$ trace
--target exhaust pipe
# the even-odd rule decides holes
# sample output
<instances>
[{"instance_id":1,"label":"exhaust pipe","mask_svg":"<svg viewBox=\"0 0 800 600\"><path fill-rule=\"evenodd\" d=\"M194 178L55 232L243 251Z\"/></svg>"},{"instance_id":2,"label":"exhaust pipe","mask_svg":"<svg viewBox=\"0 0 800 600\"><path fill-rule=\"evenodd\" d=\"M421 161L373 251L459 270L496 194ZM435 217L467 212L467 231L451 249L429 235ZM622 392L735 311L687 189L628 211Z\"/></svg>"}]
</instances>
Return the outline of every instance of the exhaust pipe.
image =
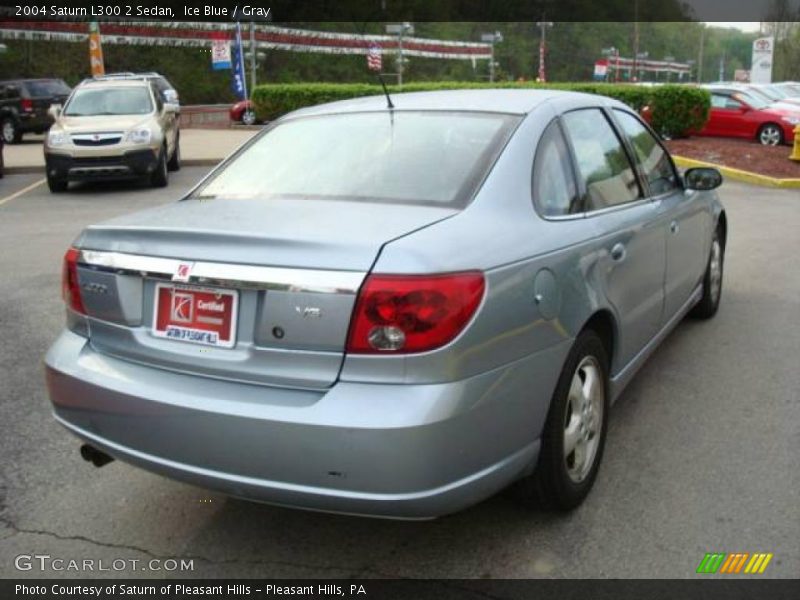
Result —
<instances>
[{"instance_id":1,"label":"exhaust pipe","mask_svg":"<svg viewBox=\"0 0 800 600\"><path fill-rule=\"evenodd\" d=\"M96 467L99 468L113 461L114 458L92 446L88 444L83 444L80 448L80 455L85 461L90 462Z\"/></svg>"}]
</instances>

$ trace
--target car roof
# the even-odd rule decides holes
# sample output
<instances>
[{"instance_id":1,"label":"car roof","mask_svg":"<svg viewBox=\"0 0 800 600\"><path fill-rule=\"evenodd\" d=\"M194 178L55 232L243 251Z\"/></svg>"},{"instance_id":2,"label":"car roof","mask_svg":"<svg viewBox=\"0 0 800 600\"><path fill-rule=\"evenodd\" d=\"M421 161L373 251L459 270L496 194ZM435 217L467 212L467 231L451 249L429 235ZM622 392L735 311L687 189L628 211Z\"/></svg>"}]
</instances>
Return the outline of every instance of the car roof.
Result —
<instances>
[{"instance_id":1,"label":"car roof","mask_svg":"<svg viewBox=\"0 0 800 600\"><path fill-rule=\"evenodd\" d=\"M562 99L583 99L588 104L597 104L600 98L603 105L624 107L622 103L607 97L575 92L535 89L469 89L465 90L454 90L396 93L390 95L396 110L432 110L501 113L524 115L545 103ZM300 109L290 114L293 116L302 116L387 110L387 104L385 95L375 95L334 102Z\"/></svg>"}]
</instances>

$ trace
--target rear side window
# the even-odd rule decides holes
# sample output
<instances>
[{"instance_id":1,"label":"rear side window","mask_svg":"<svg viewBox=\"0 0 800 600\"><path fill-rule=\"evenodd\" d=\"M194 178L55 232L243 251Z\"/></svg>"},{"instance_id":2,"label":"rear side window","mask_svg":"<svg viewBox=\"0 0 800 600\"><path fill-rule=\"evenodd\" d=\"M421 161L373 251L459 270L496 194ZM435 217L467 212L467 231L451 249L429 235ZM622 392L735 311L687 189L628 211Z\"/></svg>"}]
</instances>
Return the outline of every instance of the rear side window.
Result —
<instances>
[{"instance_id":1,"label":"rear side window","mask_svg":"<svg viewBox=\"0 0 800 600\"><path fill-rule=\"evenodd\" d=\"M619 205L643 198L636 176L623 145L602 110L598 109L583 109L567 113L563 117L565 130L573 147L578 169L578 175L586 190L586 205L588 210L596 210Z\"/></svg>"},{"instance_id":2,"label":"rear side window","mask_svg":"<svg viewBox=\"0 0 800 600\"><path fill-rule=\"evenodd\" d=\"M557 121L553 121L547 128L541 138L535 156L532 180L534 200L540 212L545 216L557 216L573 214L581 211L580 201L571 165L571 160L565 140Z\"/></svg>"},{"instance_id":3,"label":"rear side window","mask_svg":"<svg viewBox=\"0 0 800 600\"><path fill-rule=\"evenodd\" d=\"M42 81L30 81L25 84L28 92L31 97L42 97L62 95L66 95L70 93L70 89L62 80L44 80Z\"/></svg>"},{"instance_id":4,"label":"rear side window","mask_svg":"<svg viewBox=\"0 0 800 600\"><path fill-rule=\"evenodd\" d=\"M638 163L645 178L648 182L650 194L654 196L668 193L678 188L678 183L676 175L667 153L658 141L644 125L635 117L628 113L615 109L615 114L625 134L629 139Z\"/></svg>"}]
</instances>

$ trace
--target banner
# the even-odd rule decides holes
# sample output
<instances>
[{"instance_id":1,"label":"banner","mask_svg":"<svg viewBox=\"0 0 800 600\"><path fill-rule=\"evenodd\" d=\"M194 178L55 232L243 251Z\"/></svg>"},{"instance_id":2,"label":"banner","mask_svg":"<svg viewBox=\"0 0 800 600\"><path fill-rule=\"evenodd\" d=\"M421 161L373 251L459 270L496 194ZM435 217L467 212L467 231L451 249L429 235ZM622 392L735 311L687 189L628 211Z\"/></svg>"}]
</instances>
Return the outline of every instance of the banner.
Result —
<instances>
[{"instance_id":1,"label":"banner","mask_svg":"<svg viewBox=\"0 0 800 600\"><path fill-rule=\"evenodd\" d=\"M603 80L606 78L608 71L608 60L602 59L595 62L593 77L596 80Z\"/></svg>"},{"instance_id":2,"label":"banner","mask_svg":"<svg viewBox=\"0 0 800 600\"><path fill-rule=\"evenodd\" d=\"M244 62L244 56L242 44L241 31L239 23L237 21L235 39L233 44L232 57L232 89L238 98L244 100L248 98Z\"/></svg>"},{"instance_id":3,"label":"banner","mask_svg":"<svg viewBox=\"0 0 800 600\"><path fill-rule=\"evenodd\" d=\"M231 55L230 42L226 39L218 39L212 41L211 53L212 57L212 68L215 70L231 69Z\"/></svg>"},{"instance_id":4,"label":"banner","mask_svg":"<svg viewBox=\"0 0 800 600\"><path fill-rule=\"evenodd\" d=\"M772 82L772 69L774 42L774 37L757 38L753 43L750 77L751 83L768 84Z\"/></svg>"},{"instance_id":5,"label":"banner","mask_svg":"<svg viewBox=\"0 0 800 600\"><path fill-rule=\"evenodd\" d=\"M382 69L382 59L381 48L377 45L370 47L367 56L367 61L368 69L374 71L380 72Z\"/></svg>"},{"instance_id":6,"label":"banner","mask_svg":"<svg viewBox=\"0 0 800 600\"><path fill-rule=\"evenodd\" d=\"M104 75L105 71L101 43L101 39L98 22L89 22L89 54L91 75L95 77Z\"/></svg>"}]
</instances>

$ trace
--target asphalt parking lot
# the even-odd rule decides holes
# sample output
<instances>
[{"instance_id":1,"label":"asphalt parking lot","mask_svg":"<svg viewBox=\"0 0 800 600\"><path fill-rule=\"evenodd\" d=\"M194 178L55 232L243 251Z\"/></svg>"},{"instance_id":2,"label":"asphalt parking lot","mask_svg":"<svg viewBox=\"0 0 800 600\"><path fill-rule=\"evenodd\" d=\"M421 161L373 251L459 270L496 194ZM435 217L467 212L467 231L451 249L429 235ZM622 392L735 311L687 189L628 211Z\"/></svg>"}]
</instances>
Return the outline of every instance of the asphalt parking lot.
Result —
<instances>
[{"instance_id":1,"label":"asphalt parking lot","mask_svg":"<svg viewBox=\"0 0 800 600\"><path fill-rule=\"evenodd\" d=\"M16 571L13 560L20 554L45 554L66 559L194 559L194 571L177 574L136 569L93 573L45 572L48 576L345 577L691 577L706 552L769 552L775 555L763 577L800 577L800 372L798 354L800 347L800 192L775 190L726 183L720 192L728 212L730 230L722 305L715 320L682 323L642 370L612 410L606 452L597 483L586 503L572 514L560 515L521 507L508 492L464 512L430 522L395 522L302 512L233 500L115 462L99 470L80 459L77 441L51 419L40 360L64 323L60 286L61 256L84 225L176 199L205 173L206 168L186 168L172 175L169 188L158 190L127 184L86 185L66 195L50 195L40 175L12 175L0 180L0 450L0 577L39 577L41 571Z\"/></svg>"}]
</instances>

